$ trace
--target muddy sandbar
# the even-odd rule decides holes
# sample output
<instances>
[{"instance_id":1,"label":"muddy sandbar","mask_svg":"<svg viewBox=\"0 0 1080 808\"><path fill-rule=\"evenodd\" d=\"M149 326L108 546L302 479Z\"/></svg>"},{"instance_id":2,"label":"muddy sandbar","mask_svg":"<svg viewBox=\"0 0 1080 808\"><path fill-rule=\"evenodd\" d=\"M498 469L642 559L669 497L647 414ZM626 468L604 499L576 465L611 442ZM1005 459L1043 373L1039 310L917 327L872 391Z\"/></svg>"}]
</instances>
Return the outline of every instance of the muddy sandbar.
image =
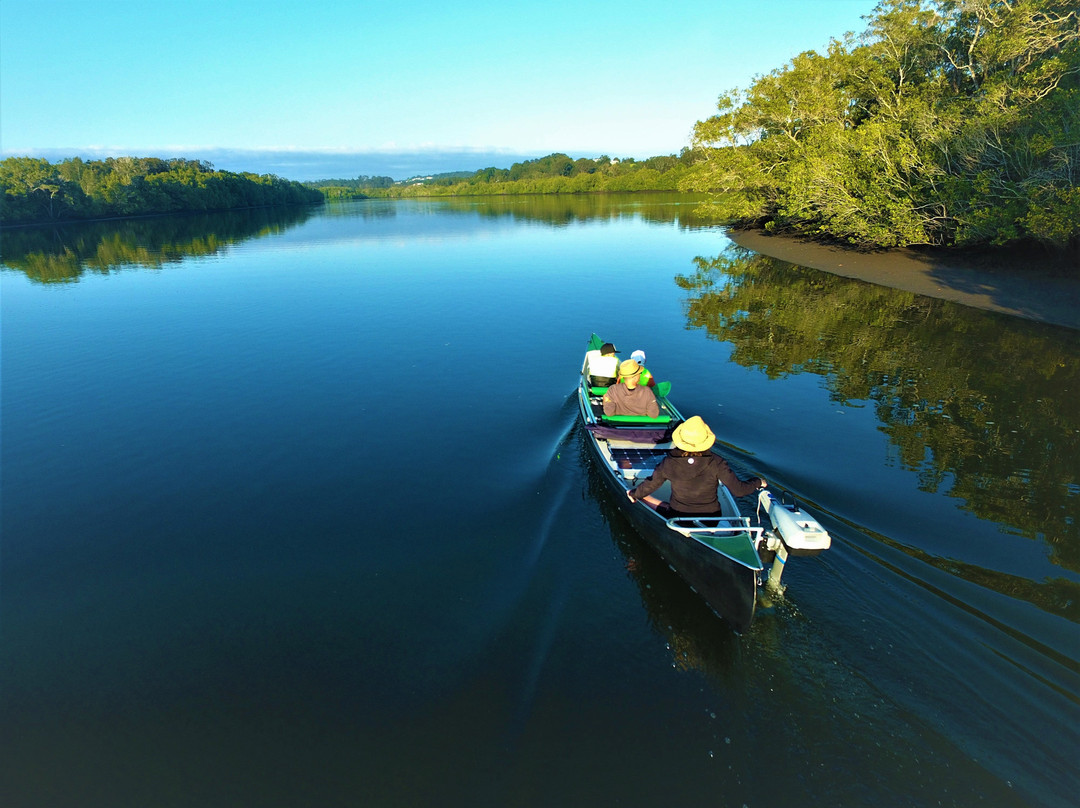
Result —
<instances>
[{"instance_id":1,"label":"muddy sandbar","mask_svg":"<svg viewBox=\"0 0 1080 808\"><path fill-rule=\"evenodd\" d=\"M941 250L920 250L905 248L870 251L824 244L793 236L768 235L761 231L729 229L728 235L735 244L791 263L877 284L1028 319L1080 329L1080 269L1075 262L1048 257L1033 250L1027 255L1019 251L997 254L951 254Z\"/></svg>"}]
</instances>

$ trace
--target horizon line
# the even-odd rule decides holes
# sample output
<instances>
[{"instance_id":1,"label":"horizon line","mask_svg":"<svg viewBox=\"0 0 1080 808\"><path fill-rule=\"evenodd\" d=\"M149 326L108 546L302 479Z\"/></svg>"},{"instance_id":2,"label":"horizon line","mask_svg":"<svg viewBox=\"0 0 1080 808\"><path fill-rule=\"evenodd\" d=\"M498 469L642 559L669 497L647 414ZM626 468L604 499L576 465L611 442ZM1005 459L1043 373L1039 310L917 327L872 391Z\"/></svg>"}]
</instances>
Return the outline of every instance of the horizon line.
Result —
<instances>
[{"instance_id":1,"label":"horizon line","mask_svg":"<svg viewBox=\"0 0 1080 808\"><path fill-rule=\"evenodd\" d=\"M204 160L216 169L238 173L268 174L303 182L362 176L388 176L397 181L428 175L475 171L490 167L505 167L554 154L565 154L576 159L594 159L605 155L615 159L627 159L630 155L606 152L516 151L498 147L427 147L412 149L401 148L360 151L347 151L323 149L241 149L225 147L171 147L150 152L106 147L56 148L46 147L23 151L0 149L0 160L21 156L45 159L54 162L80 157L91 160L120 157L179 157ZM635 160L658 156L654 155L629 158Z\"/></svg>"}]
</instances>

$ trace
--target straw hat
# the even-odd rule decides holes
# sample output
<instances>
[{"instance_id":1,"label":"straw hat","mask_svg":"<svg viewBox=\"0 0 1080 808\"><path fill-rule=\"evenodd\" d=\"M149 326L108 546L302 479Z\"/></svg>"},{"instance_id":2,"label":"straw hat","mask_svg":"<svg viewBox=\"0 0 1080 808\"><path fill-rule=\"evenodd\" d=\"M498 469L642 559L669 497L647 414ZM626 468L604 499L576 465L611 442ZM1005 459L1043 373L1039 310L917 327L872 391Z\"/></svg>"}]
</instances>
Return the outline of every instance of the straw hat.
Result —
<instances>
[{"instance_id":1,"label":"straw hat","mask_svg":"<svg viewBox=\"0 0 1080 808\"><path fill-rule=\"evenodd\" d=\"M699 416L693 416L678 426L672 433L672 441L678 448L688 452L699 452L708 450L715 443L715 435Z\"/></svg>"},{"instance_id":2,"label":"straw hat","mask_svg":"<svg viewBox=\"0 0 1080 808\"><path fill-rule=\"evenodd\" d=\"M619 366L619 375L623 378L632 378L637 376L641 373L641 368L638 363L631 359L629 359L622 362Z\"/></svg>"}]
</instances>

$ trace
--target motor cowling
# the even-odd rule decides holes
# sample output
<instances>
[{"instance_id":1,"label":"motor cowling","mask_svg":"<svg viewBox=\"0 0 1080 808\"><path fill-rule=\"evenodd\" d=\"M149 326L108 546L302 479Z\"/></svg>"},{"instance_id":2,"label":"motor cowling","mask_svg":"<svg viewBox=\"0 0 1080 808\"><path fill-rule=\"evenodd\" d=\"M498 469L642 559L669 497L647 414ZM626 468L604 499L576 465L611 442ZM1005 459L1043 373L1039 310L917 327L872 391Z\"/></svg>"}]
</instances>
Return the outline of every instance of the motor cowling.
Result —
<instances>
[{"instance_id":1,"label":"motor cowling","mask_svg":"<svg viewBox=\"0 0 1080 808\"><path fill-rule=\"evenodd\" d=\"M791 555L802 556L816 555L831 546L831 538L827 531L808 513L799 507L797 503L786 503L776 498L770 491L764 489L759 492L759 504L768 514L771 525Z\"/></svg>"}]
</instances>

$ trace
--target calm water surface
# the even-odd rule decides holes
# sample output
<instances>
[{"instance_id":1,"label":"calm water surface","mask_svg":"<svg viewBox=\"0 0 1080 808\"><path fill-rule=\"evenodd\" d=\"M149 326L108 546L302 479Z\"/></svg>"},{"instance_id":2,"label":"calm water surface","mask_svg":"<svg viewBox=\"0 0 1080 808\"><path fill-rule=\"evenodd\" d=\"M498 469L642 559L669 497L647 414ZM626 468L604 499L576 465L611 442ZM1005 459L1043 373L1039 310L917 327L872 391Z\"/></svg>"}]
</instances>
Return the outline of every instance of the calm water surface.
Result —
<instances>
[{"instance_id":1,"label":"calm water surface","mask_svg":"<svg viewBox=\"0 0 1080 808\"><path fill-rule=\"evenodd\" d=\"M0 803L7 808L116 806L985 805L1070 805L1080 787L1080 525L1079 334L811 271L741 250L676 198L653 197L359 202L302 212L158 219L2 235L2 546L0 573ZM732 462L808 502L835 538L828 554L789 563L787 595L737 638L651 553L616 510L585 455L572 395L585 342L594 330L627 352L640 347L683 411L707 418Z\"/></svg>"}]
</instances>

